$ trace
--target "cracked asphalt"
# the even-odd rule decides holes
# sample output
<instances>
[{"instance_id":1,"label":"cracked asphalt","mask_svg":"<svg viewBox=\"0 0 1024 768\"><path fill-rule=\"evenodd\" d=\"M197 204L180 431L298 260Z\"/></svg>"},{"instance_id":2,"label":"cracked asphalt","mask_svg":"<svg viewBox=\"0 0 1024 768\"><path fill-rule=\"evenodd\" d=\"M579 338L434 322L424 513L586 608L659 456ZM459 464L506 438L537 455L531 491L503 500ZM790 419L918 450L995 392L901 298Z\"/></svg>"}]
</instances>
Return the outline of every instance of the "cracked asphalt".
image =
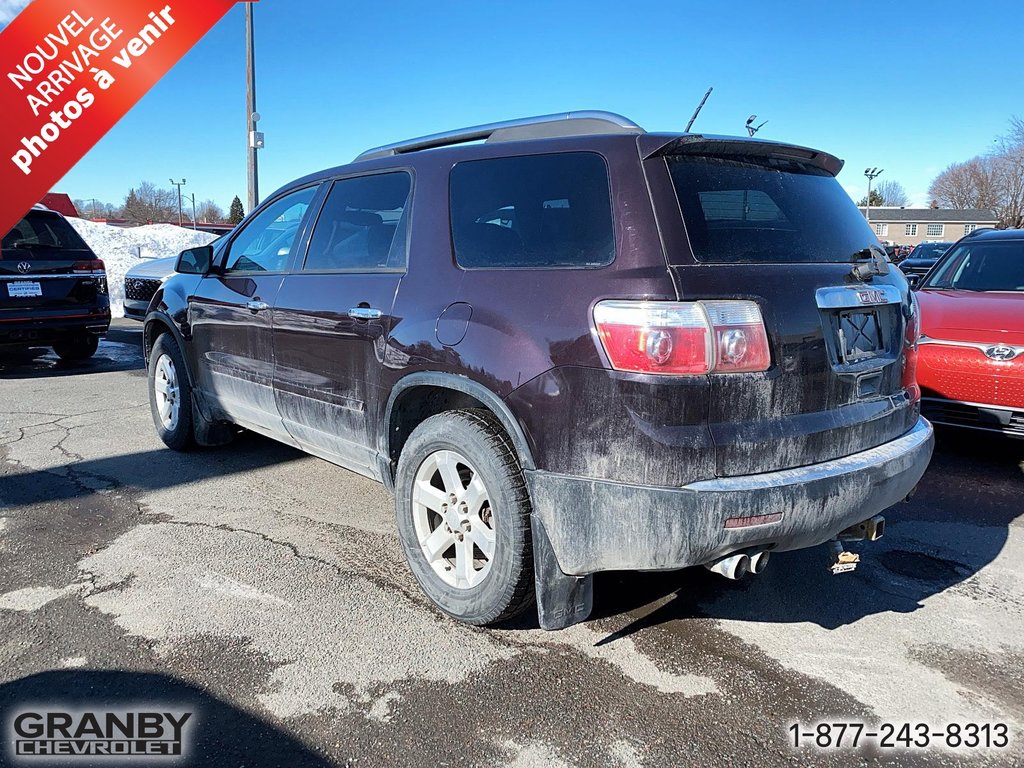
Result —
<instances>
[{"instance_id":1,"label":"cracked asphalt","mask_svg":"<svg viewBox=\"0 0 1024 768\"><path fill-rule=\"evenodd\" d=\"M25 706L176 705L196 713L186 765L230 766L445 765L517 766L790 765L1020 765L1024 755L1024 528L1021 521L1024 442L941 431L936 456L914 499L890 511L886 538L859 548L863 563L855 574L830 576L822 549L776 555L764 574L735 584L698 569L666 574L602 574L596 581L594 616L586 623L555 634L540 631L534 616L491 631L461 626L432 610L405 567L397 540L390 496L373 482L263 438L246 434L229 447L181 455L163 448L151 426L137 324L118 320L93 362L69 367L46 353L0 357L0 700L1 764L15 764L7 748L9 716ZM791 747L790 723L811 727L818 722L1007 723L1012 741L1008 749L883 749L871 744L829 751Z\"/></svg>"}]
</instances>

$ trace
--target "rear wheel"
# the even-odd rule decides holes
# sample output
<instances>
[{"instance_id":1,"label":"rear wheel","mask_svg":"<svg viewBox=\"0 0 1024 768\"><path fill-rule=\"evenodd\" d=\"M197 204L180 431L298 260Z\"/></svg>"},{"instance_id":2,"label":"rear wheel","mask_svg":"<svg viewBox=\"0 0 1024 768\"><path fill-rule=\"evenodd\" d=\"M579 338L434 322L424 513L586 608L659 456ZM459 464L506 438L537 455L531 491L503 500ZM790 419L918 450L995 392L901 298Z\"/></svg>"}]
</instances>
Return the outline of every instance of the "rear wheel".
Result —
<instances>
[{"instance_id":1,"label":"rear wheel","mask_svg":"<svg viewBox=\"0 0 1024 768\"><path fill-rule=\"evenodd\" d=\"M429 598L443 611L466 623L481 625L504 621L521 613L532 604L534 592L530 533L530 503L517 455L499 424L486 410L450 411L427 419L412 432L401 454L396 481L396 516L400 539L412 572Z\"/></svg>"},{"instance_id":2,"label":"rear wheel","mask_svg":"<svg viewBox=\"0 0 1024 768\"><path fill-rule=\"evenodd\" d=\"M195 445L192 418L192 394L181 352L173 337L165 333L158 337L150 354L148 377L151 412L158 436L170 448L180 451L187 450Z\"/></svg>"},{"instance_id":3,"label":"rear wheel","mask_svg":"<svg viewBox=\"0 0 1024 768\"><path fill-rule=\"evenodd\" d=\"M68 336L57 341L53 345L54 352L63 360L70 361L79 361L89 359L94 355L98 348L99 337L92 334L80 334Z\"/></svg>"}]
</instances>

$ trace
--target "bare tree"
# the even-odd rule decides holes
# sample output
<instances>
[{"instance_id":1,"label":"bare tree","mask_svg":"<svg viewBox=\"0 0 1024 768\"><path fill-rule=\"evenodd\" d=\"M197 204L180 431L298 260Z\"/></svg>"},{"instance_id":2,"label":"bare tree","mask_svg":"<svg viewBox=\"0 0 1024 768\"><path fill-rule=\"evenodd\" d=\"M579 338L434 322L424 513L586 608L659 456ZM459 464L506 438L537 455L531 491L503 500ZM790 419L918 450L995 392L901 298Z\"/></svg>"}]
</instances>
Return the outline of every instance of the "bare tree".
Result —
<instances>
[{"instance_id":1,"label":"bare tree","mask_svg":"<svg viewBox=\"0 0 1024 768\"><path fill-rule=\"evenodd\" d=\"M988 154L950 165L934 179L929 189L930 195L944 206L958 209L977 208L994 210L1002 227L1024 227L1024 118L1012 117L1008 134L997 138L995 148Z\"/></svg>"},{"instance_id":2,"label":"bare tree","mask_svg":"<svg viewBox=\"0 0 1024 768\"><path fill-rule=\"evenodd\" d=\"M121 211L121 216L130 221L141 223L177 220L177 196L174 191L160 188L148 181L144 181L130 190Z\"/></svg>"},{"instance_id":3,"label":"bare tree","mask_svg":"<svg viewBox=\"0 0 1024 768\"><path fill-rule=\"evenodd\" d=\"M882 200L881 205L895 207L906 206L909 200L908 196L902 184L894 180L883 180L878 183L876 188Z\"/></svg>"},{"instance_id":4,"label":"bare tree","mask_svg":"<svg viewBox=\"0 0 1024 768\"><path fill-rule=\"evenodd\" d=\"M199 221L207 223L223 223L225 215L223 210L213 200L205 200L198 205L197 214Z\"/></svg>"}]
</instances>

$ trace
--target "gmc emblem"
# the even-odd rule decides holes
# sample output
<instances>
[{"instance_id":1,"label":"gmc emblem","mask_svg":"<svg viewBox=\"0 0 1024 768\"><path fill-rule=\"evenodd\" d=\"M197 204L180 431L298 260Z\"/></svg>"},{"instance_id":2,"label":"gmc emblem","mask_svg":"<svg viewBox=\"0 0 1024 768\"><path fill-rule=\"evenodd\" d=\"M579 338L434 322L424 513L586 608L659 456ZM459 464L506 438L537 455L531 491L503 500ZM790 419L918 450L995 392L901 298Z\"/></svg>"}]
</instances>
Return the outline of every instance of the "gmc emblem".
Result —
<instances>
[{"instance_id":1,"label":"gmc emblem","mask_svg":"<svg viewBox=\"0 0 1024 768\"><path fill-rule=\"evenodd\" d=\"M885 303L885 294L879 290L864 290L857 292L858 298L861 304L878 304Z\"/></svg>"}]
</instances>

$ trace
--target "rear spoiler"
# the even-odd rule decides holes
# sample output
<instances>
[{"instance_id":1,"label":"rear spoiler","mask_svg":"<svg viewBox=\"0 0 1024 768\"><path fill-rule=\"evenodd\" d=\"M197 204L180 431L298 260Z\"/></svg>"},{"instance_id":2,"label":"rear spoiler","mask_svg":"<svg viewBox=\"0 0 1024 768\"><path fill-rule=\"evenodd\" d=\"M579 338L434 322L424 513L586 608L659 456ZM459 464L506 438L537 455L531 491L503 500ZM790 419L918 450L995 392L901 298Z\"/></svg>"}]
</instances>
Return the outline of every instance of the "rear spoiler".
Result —
<instances>
[{"instance_id":1,"label":"rear spoiler","mask_svg":"<svg viewBox=\"0 0 1024 768\"><path fill-rule=\"evenodd\" d=\"M818 150L776 142L735 137L697 134L644 134L637 137L643 159L666 155L751 156L797 160L825 170L835 177L843 167L844 161L830 154Z\"/></svg>"}]
</instances>

